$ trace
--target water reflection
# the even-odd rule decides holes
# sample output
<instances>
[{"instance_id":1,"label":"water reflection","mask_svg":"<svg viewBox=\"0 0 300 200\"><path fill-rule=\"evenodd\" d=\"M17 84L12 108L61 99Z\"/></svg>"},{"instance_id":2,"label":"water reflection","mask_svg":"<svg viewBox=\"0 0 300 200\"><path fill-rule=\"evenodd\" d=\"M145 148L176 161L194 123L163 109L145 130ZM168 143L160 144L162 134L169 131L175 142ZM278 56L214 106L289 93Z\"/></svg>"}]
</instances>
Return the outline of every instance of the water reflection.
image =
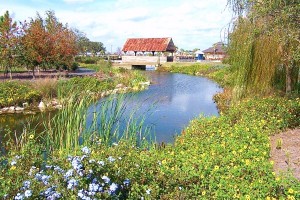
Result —
<instances>
[{"instance_id":1,"label":"water reflection","mask_svg":"<svg viewBox=\"0 0 300 200\"><path fill-rule=\"evenodd\" d=\"M212 99L214 95L222 90L217 84L208 79L204 78L180 74L163 73L155 72L147 72L147 74L150 78L152 83L148 90L134 94L126 94L125 101L126 101L124 113L120 123L124 128L126 122L131 116L133 111L135 111L134 116L136 119L141 118L146 114L144 125L152 128L152 139L155 133L157 143L158 142L173 142L174 135L180 134L184 127L188 125L189 121L201 114L207 116L218 115L218 111L215 104ZM100 109L101 100L90 110Z\"/></svg>"},{"instance_id":2,"label":"water reflection","mask_svg":"<svg viewBox=\"0 0 300 200\"><path fill-rule=\"evenodd\" d=\"M188 125L189 121L201 114L207 116L218 115L218 111L215 104L212 99L214 94L221 92L222 89L214 82L206 78L199 77L180 74L165 73L159 72L146 72L146 74L151 80L152 84L149 89L138 93L125 95L125 109L123 112L123 116L120 122L121 127L125 126L126 122L131 116L133 111L135 111L134 118L139 119L145 116L144 125L152 128L152 138L155 133L157 142L173 142L174 135L180 134L184 127ZM13 132L21 133L25 125L29 125L32 127L37 127L37 132L41 132L43 128L43 122L48 119L49 120L55 113L55 112L49 115L49 113L44 114L30 115L18 114L4 115L0 115L0 143L4 133L4 129L8 128ZM91 106L89 110L88 125L93 120L93 116L92 112L96 111L99 112L101 101Z\"/></svg>"}]
</instances>

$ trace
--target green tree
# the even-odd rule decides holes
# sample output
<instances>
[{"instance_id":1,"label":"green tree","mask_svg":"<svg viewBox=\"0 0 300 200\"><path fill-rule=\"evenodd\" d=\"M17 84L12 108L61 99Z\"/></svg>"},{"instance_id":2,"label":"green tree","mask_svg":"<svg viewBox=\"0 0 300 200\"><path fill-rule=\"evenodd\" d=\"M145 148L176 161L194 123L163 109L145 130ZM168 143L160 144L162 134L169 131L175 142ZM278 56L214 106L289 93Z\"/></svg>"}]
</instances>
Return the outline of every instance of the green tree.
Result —
<instances>
[{"instance_id":1,"label":"green tree","mask_svg":"<svg viewBox=\"0 0 300 200\"><path fill-rule=\"evenodd\" d=\"M13 22L11 17L10 16L8 11L6 11L6 12L0 19L0 60L1 64L4 68L5 72L5 74L10 74L10 78L12 78L11 70L15 62L16 53L18 44L18 33L19 29L16 22Z\"/></svg>"},{"instance_id":2,"label":"green tree","mask_svg":"<svg viewBox=\"0 0 300 200\"><path fill-rule=\"evenodd\" d=\"M235 93L238 98L254 93L258 93L265 94L271 91L275 88L279 88L288 93L299 90L297 84L299 88L299 58L300 47L299 43L300 35L299 31L300 27L300 5L298 0L272 0L268 1L254 0L229 0L228 3L237 15L237 19L234 23L234 28L229 37L229 46L228 50L231 64L236 68L237 74Z\"/></svg>"}]
</instances>

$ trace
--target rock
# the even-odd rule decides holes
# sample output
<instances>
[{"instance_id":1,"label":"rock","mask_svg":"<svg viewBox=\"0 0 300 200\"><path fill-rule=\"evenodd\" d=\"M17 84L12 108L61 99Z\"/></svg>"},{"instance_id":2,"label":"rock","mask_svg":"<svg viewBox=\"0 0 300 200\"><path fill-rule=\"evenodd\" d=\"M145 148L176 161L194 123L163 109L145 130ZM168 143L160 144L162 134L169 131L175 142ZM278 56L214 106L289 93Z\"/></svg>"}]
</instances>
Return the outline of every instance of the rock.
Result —
<instances>
[{"instance_id":1,"label":"rock","mask_svg":"<svg viewBox=\"0 0 300 200\"><path fill-rule=\"evenodd\" d=\"M18 111L23 111L25 109L21 107L16 107L15 110Z\"/></svg>"},{"instance_id":2,"label":"rock","mask_svg":"<svg viewBox=\"0 0 300 200\"><path fill-rule=\"evenodd\" d=\"M7 107L6 107L2 108L3 113L4 112L6 112L10 109Z\"/></svg>"},{"instance_id":3,"label":"rock","mask_svg":"<svg viewBox=\"0 0 300 200\"><path fill-rule=\"evenodd\" d=\"M125 86L123 84L119 84L115 86L117 87L115 88L121 88Z\"/></svg>"},{"instance_id":4,"label":"rock","mask_svg":"<svg viewBox=\"0 0 300 200\"><path fill-rule=\"evenodd\" d=\"M27 106L30 105L26 102L22 104L23 106L23 108L29 107Z\"/></svg>"},{"instance_id":5,"label":"rock","mask_svg":"<svg viewBox=\"0 0 300 200\"><path fill-rule=\"evenodd\" d=\"M147 82L141 82L138 84L143 85L148 85L149 86L150 85L150 81L145 81Z\"/></svg>"},{"instance_id":6,"label":"rock","mask_svg":"<svg viewBox=\"0 0 300 200\"><path fill-rule=\"evenodd\" d=\"M39 109L44 110L46 107L44 103L44 102L41 101L38 106Z\"/></svg>"},{"instance_id":7,"label":"rock","mask_svg":"<svg viewBox=\"0 0 300 200\"><path fill-rule=\"evenodd\" d=\"M35 115L36 113L37 112L29 111L25 111L24 114L27 115Z\"/></svg>"},{"instance_id":8,"label":"rock","mask_svg":"<svg viewBox=\"0 0 300 200\"><path fill-rule=\"evenodd\" d=\"M15 107L13 106L9 107L9 111L8 109L9 112L14 112L15 111Z\"/></svg>"}]
</instances>

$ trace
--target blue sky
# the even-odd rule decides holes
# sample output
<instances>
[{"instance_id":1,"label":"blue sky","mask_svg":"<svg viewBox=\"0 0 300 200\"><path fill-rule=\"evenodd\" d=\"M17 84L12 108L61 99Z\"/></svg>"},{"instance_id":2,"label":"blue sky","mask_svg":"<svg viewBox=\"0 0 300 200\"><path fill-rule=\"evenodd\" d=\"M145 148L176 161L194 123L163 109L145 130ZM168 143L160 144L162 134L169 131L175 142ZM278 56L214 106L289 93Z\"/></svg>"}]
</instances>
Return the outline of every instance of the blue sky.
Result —
<instances>
[{"instance_id":1,"label":"blue sky","mask_svg":"<svg viewBox=\"0 0 300 200\"><path fill-rule=\"evenodd\" d=\"M23 21L36 16L37 11L43 17L46 10L53 10L60 22L67 24L72 28L76 28L85 33L90 40L104 43L108 51L115 51L118 47L122 48L127 38L140 37L172 37L175 45L181 48L191 50L195 48L199 48L203 50L209 47L214 43L222 40L222 30L226 28L232 17L229 10L226 6L227 0L0 0L0 13L2 16L7 9L15 21Z\"/></svg>"}]
</instances>

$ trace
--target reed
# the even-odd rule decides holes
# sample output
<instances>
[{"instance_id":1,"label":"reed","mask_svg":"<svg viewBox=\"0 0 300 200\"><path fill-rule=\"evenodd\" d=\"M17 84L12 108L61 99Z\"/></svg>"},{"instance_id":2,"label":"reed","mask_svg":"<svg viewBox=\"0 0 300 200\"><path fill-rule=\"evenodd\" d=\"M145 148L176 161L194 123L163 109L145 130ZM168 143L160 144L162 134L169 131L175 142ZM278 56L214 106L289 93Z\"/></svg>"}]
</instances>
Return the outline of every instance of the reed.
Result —
<instances>
[{"instance_id":1,"label":"reed","mask_svg":"<svg viewBox=\"0 0 300 200\"><path fill-rule=\"evenodd\" d=\"M92 98L86 95L81 98L76 95L69 98L68 103L45 125L45 130L44 134L45 146L48 152L52 152L54 150L58 150L62 152L71 152L83 145L92 145L97 144L100 142L105 145L109 146L120 141L130 142L139 146L147 144L146 137L149 135L150 129L144 126L144 117L136 117L134 109L128 120L123 117L126 108L126 104L124 98L125 95L113 95L101 101L99 104L91 105L93 103ZM125 121L126 126L120 124Z\"/></svg>"}]
</instances>

